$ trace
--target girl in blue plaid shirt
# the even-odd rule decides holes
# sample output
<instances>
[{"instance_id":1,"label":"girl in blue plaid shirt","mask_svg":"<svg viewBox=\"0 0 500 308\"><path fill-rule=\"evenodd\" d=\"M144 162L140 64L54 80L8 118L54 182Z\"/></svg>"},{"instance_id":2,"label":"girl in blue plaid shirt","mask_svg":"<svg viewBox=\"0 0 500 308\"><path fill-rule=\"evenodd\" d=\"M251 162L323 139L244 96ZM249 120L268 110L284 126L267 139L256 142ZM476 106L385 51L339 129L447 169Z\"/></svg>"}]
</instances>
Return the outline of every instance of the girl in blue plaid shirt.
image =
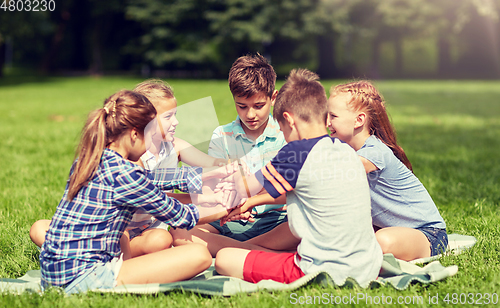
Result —
<instances>
[{"instance_id":1,"label":"girl in blue plaid shirt","mask_svg":"<svg viewBox=\"0 0 500 308\"><path fill-rule=\"evenodd\" d=\"M224 216L227 212L222 205L206 208L180 202L165 195L161 189L178 189L182 191L197 192L201 190L202 181L214 177L224 177L233 172L232 165L203 173L201 168L186 167L174 169L160 169L150 172L129 161L137 161L145 151L144 128L156 116L156 110L146 97L133 91L121 91L106 99L104 107L91 113L83 130L76 160L71 169L66 189L53 217L41 250L40 261L43 288L54 286L62 287L68 293L81 292L86 290L111 288L124 284L165 283L191 278L211 265L211 256L205 246L195 244L172 248L130 259L124 260L120 245L124 231L136 210L141 209L153 215L159 220L175 227L191 229L198 223L206 223ZM201 202L216 204L221 198L220 193L218 199L214 194Z\"/></svg>"}]
</instances>

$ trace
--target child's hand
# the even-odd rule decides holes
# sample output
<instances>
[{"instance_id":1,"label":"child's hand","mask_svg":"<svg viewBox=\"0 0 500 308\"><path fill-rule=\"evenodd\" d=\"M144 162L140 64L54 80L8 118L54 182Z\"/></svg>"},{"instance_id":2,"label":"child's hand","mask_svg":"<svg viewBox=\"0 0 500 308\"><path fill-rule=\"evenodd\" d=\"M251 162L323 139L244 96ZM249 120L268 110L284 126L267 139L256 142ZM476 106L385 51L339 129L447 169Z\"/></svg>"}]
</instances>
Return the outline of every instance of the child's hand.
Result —
<instances>
[{"instance_id":1,"label":"child's hand","mask_svg":"<svg viewBox=\"0 0 500 308\"><path fill-rule=\"evenodd\" d=\"M203 169L202 180L204 181L210 179L217 178L221 179L230 176L239 170L238 164L237 161L228 164L221 167L215 167L205 168Z\"/></svg>"},{"instance_id":2,"label":"child's hand","mask_svg":"<svg viewBox=\"0 0 500 308\"><path fill-rule=\"evenodd\" d=\"M246 176L248 176L252 174L252 173L247 165L243 160L239 160L240 172Z\"/></svg>"},{"instance_id":3,"label":"child's hand","mask_svg":"<svg viewBox=\"0 0 500 308\"><path fill-rule=\"evenodd\" d=\"M249 194L247 182L247 177L251 174L245 164L236 164L239 162L234 162L229 164L237 170L232 174L227 177L223 178L216 187L215 192L223 187L228 190L231 189L236 191L240 198L250 198Z\"/></svg>"},{"instance_id":4,"label":"child's hand","mask_svg":"<svg viewBox=\"0 0 500 308\"><path fill-rule=\"evenodd\" d=\"M224 166L228 164L228 160L220 158L215 158L214 161L213 166L220 167Z\"/></svg>"},{"instance_id":5,"label":"child's hand","mask_svg":"<svg viewBox=\"0 0 500 308\"><path fill-rule=\"evenodd\" d=\"M234 182L225 181L221 181L216 187L214 191L215 192L217 193L222 192L223 194L222 203L223 205L226 209L230 209L234 208L243 203L246 202L246 198L242 198L235 189L236 187Z\"/></svg>"},{"instance_id":6,"label":"child's hand","mask_svg":"<svg viewBox=\"0 0 500 308\"><path fill-rule=\"evenodd\" d=\"M221 217L220 224L221 226L228 222L238 220L246 220L250 222L254 222L255 220L253 215L254 215L250 210L246 210L244 209L244 205L241 205L243 206L234 209L226 216L222 218Z\"/></svg>"},{"instance_id":7,"label":"child's hand","mask_svg":"<svg viewBox=\"0 0 500 308\"><path fill-rule=\"evenodd\" d=\"M213 207L219 205L217 204L222 204L223 198L223 193L222 191L216 192L214 192L210 186L205 185L203 186L202 187L202 194L191 194L191 199L192 203L196 205L200 205L208 207Z\"/></svg>"}]
</instances>

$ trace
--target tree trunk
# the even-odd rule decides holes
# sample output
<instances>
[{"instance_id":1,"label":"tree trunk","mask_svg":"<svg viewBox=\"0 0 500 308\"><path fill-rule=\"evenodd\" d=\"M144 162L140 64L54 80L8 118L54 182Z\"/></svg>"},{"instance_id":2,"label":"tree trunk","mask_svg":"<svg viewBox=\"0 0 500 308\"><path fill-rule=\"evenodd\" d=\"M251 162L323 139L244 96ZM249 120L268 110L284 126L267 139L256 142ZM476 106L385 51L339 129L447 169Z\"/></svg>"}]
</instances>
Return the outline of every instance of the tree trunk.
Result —
<instances>
[{"instance_id":1,"label":"tree trunk","mask_svg":"<svg viewBox=\"0 0 500 308\"><path fill-rule=\"evenodd\" d=\"M335 63L335 37L334 33L330 32L323 35L318 36L317 39L318 56L319 60L317 72L322 79L338 77L340 74Z\"/></svg>"},{"instance_id":2,"label":"tree trunk","mask_svg":"<svg viewBox=\"0 0 500 308\"><path fill-rule=\"evenodd\" d=\"M103 22L101 17L97 17L94 24L91 37L92 63L91 61L90 70L91 74L102 74L102 59L101 38L102 26Z\"/></svg>"},{"instance_id":3,"label":"tree trunk","mask_svg":"<svg viewBox=\"0 0 500 308\"><path fill-rule=\"evenodd\" d=\"M48 52L44 56L40 66L41 73L47 73L51 71L53 63L57 56L57 54L64 36L64 34L68 20L70 19L70 15L68 11L63 11L61 14L61 18L58 25L51 42L51 45Z\"/></svg>"},{"instance_id":4,"label":"tree trunk","mask_svg":"<svg viewBox=\"0 0 500 308\"><path fill-rule=\"evenodd\" d=\"M89 3L85 0L76 0L72 8L72 23L71 32L73 48L71 60L71 69L82 71L89 69L89 54L88 39L89 27L88 22L90 18L89 14Z\"/></svg>"},{"instance_id":5,"label":"tree trunk","mask_svg":"<svg viewBox=\"0 0 500 308\"><path fill-rule=\"evenodd\" d=\"M372 49L370 71L369 73L370 77L375 79L380 77L380 48L381 40L378 34L374 39L372 43Z\"/></svg>"},{"instance_id":6,"label":"tree trunk","mask_svg":"<svg viewBox=\"0 0 500 308\"><path fill-rule=\"evenodd\" d=\"M452 65L450 57L450 46L448 38L442 33L439 35L438 42L438 75L441 77L446 77L450 75L452 69Z\"/></svg>"},{"instance_id":7,"label":"tree trunk","mask_svg":"<svg viewBox=\"0 0 500 308\"><path fill-rule=\"evenodd\" d=\"M395 35L394 43L395 51L395 73L397 77L401 77L403 74L403 41L400 33L398 31Z\"/></svg>"},{"instance_id":8,"label":"tree trunk","mask_svg":"<svg viewBox=\"0 0 500 308\"><path fill-rule=\"evenodd\" d=\"M3 73L4 66L5 64L6 46L5 41L0 38L0 78L4 76Z\"/></svg>"}]
</instances>

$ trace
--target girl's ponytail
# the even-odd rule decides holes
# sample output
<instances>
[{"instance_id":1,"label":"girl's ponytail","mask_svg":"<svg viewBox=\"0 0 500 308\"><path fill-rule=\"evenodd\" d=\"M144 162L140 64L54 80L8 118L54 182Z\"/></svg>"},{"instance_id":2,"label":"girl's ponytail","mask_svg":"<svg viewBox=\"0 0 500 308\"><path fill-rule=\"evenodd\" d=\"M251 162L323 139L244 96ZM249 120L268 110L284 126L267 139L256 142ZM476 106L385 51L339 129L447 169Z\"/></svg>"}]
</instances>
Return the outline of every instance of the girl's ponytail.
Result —
<instances>
[{"instance_id":1,"label":"girl's ponytail","mask_svg":"<svg viewBox=\"0 0 500 308\"><path fill-rule=\"evenodd\" d=\"M391 149L394 154L409 170L413 171L412 166L404 151L402 147L397 144L395 129L391 123L386 110L384 101L382 97L378 94L378 98L373 99L372 97L368 99L372 111L370 117L370 134L372 134L379 138L379 139Z\"/></svg>"},{"instance_id":2,"label":"girl's ponytail","mask_svg":"<svg viewBox=\"0 0 500 308\"><path fill-rule=\"evenodd\" d=\"M83 186L91 179L99 163L103 151L106 145L106 136L105 119L106 113L104 109L99 109L94 111L90 114L82 131L82 135L80 143L77 149L77 160L73 172L70 177L67 199L72 200L80 189Z\"/></svg>"},{"instance_id":3,"label":"girl's ponytail","mask_svg":"<svg viewBox=\"0 0 500 308\"><path fill-rule=\"evenodd\" d=\"M102 154L105 148L120 137L124 133L130 129L135 128L142 133L146 126L156 115L156 110L146 97L135 92L124 90L111 96L105 100L103 108L94 111L90 114L82 131L81 139L76 153L77 159L73 172L70 177L68 189L67 199L72 200L81 188L87 184L93 177L99 165Z\"/></svg>"}]
</instances>

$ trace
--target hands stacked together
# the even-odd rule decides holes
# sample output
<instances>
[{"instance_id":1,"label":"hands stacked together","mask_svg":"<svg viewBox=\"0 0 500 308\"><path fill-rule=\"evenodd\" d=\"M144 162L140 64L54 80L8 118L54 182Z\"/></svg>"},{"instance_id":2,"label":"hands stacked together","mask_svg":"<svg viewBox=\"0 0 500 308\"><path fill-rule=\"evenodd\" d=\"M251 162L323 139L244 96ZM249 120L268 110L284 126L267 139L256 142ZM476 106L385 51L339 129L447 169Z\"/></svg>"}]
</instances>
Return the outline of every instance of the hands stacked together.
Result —
<instances>
[{"instance_id":1,"label":"hands stacked together","mask_svg":"<svg viewBox=\"0 0 500 308\"><path fill-rule=\"evenodd\" d=\"M242 161L238 160L216 168L204 169L203 178L204 184L201 196L199 195L196 203L201 206L208 207L214 207L221 206L228 211L228 215L221 219L221 225L229 221L241 219L253 221L251 213L240 208L247 201L250 196L246 182L246 178L251 174L247 166Z\"/></svg>"}]
</instances>

